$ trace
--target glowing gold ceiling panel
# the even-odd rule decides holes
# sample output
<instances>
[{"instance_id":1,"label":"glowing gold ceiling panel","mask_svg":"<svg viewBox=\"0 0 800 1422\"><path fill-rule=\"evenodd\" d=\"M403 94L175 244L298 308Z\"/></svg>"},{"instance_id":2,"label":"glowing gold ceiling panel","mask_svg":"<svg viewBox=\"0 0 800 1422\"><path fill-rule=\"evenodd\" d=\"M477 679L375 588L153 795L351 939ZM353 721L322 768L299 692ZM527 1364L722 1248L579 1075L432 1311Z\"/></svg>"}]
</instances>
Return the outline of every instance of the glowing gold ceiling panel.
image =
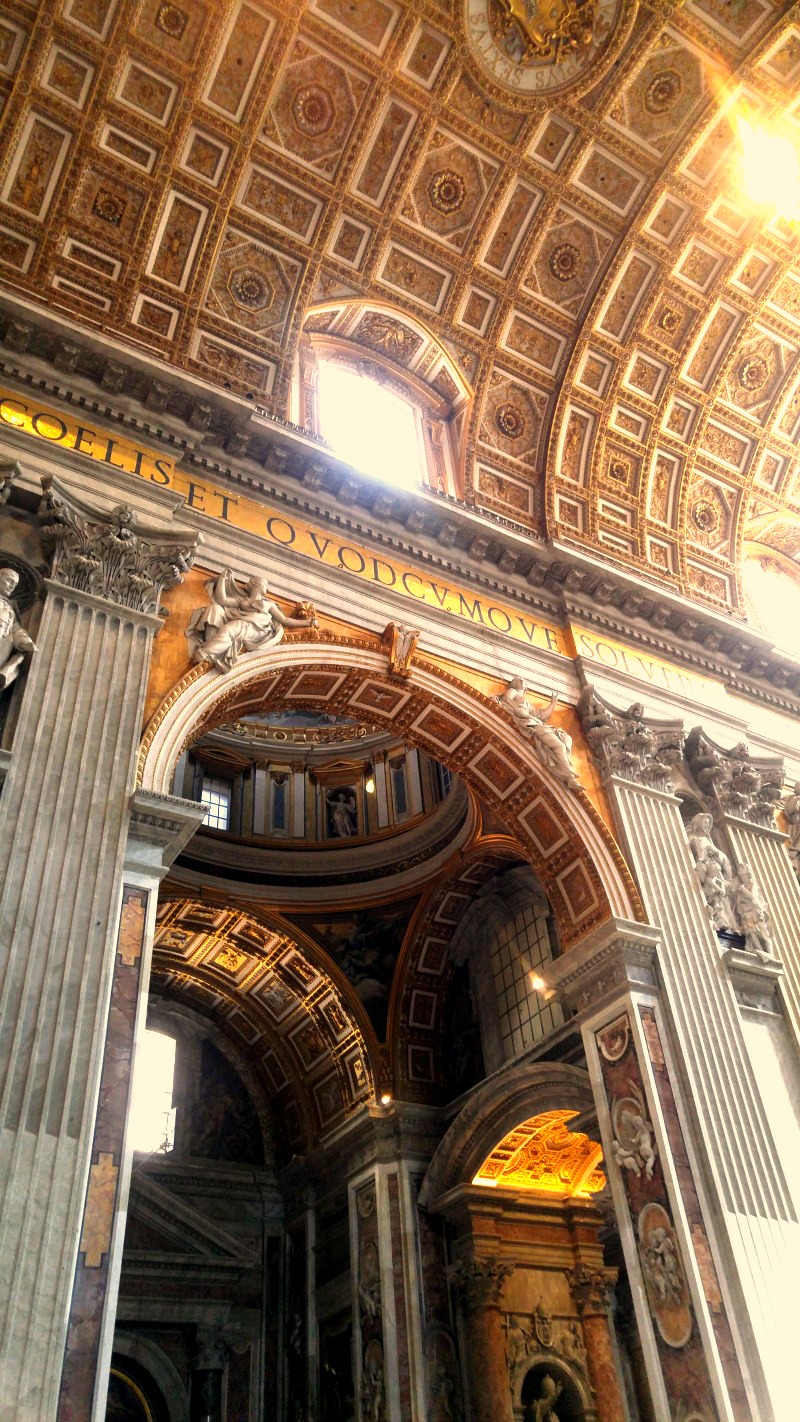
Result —
<instances>
[{"instance_id":1,"label":"glowing gold ceiling panel","mask_svg":"<svg viewBox=\"0 0 800 1422\"><path fill-rule=\"evenodd\" d=\"M600 1168L602 1147L582 1133L569 1131L566 1123L577 1115L575 1111L557 1110L536 1115L507 1134L485 1160L473 1180L473 1184L515 1191L532 1192L566 1197L587 1196L602 1190L607 1182Z\"/></svg>"},{"instance_id":2,"label":"glowing gold ceiling panel","mask_svg":"<svg viewBox=\"0 0 800 1422\"><path fill-rule=\"evenodd\" d=\"M800 273L796 273L797 224L740 198L737 121L744 110L770 120L792 109L800 76L800 21L793 7L762 0L565 1L555 6L504 0L291 0L280 5L252 0L6 0L0 25L0 97L4 104L0 178L0 274L8 287L280 413L286 412L297 339L311 308L371 307L393 317L390 355L401 364L419 351L421 325L449 354L473 393L466 439L466 498L526 526L652 571L712 605L739 605L736 560L750 519L796 529L800 500L794 445L800 428ZM375 321L352 322L347 330L375 331Z\"/></svg>"}]
</instances>

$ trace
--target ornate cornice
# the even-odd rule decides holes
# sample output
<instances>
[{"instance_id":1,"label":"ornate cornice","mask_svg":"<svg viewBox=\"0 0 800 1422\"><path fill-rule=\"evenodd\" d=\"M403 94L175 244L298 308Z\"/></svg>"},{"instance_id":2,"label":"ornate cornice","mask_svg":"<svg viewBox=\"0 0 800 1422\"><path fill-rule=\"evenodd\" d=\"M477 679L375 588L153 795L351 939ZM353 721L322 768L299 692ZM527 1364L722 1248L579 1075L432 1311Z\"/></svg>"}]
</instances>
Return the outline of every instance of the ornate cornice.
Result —
<instances>
[{"instance_id":1,"label":"ornate cornice","mask_svg":"<svg viewBox=\"0 0 800 1422\"><path fill-rule=\"evenodd\" d=\"M724 750L709 737L701 727L695 727L686 738L685 758L697 786L712 812L745 820L764 828L775 828L775 814L780 805L783 776L783 763L781 759L752 756L746 744L740 743L729 750Z\"/></svg>"},{"instance_id":2,"label":"ornate cornice","mask_svg":"<svg viewBox=\"0 0 800 1422\"><path fill-rule=\"evenodd\" d=\"M34 383L19 370L18 350L36 351L36 388L58 401L73 403L139 439L144 431L151 443L169 449L187 471L193 470L258 500L264 497L267 476L270 500L313 516L331 527L349 531L354 504L375 543L451 575L456 561L459 580L568 621L576 620L712 676L723 678L731 689L796 715L800 684L800 666L770 647L765 637L724 614L693 603L643 575L604 563L600 555L559 543L544 545L528 528L487 509L473 510L444 493L400 490L366 477L356 478L317 435L234 396L202 386L175 370L168 372L138 352L113 350L88 333L80 333L53 316L5 294L0 306L15 334L0 350L0 371L19 384ZM52 369L53 379L41 378L42 367ZM66 367L61 354L68 349L72 354ZM124 389L125 405L113 396Z\"/></svg>"},{"instance_id":3,"label":"ornate cornice","mask_svg":"<svg viewBox=\"0 0 800 1422\"><path fill-rule=\"evenodd\" d=\"M658 990L657 952L660 939L659 930L648 926L616 920L602 925L574 948L554 961L547 971L546 991L556 997L578 1014L600 1007L604 1001L635 989L652 993Z\"/></svg>"},{"instance_id":4,"label":"ornate cornice","mask_svg":"<svg viewBox=\"0 0 800 1422\"><path fill-rule=\"evenodd\" d=\"M38 510L44 544L52 553L51 579L67 587L146 615L158 616L162 591L178 584L192 564L202 535L185 532L186 541L178 543L171 532L141 527L136 513L128 505L119 505L107 513L91 507L49 475L42 479L43 496Z\"/></svg>"},{"instance_id":5,"label":"ornate cornice","mask_svg":"<svg viewBox=\"0 0 800 1422\"><path fill-rule=\"evenodd\" d=\"M682 723L678 721L655 721L645 717L642 703L634 703L625 711L614 709L598 695L593 686L586 685L577 706L586 738L602 773L669 793L673 790L669 765L680 758L683 741Z\"/></svg>"}]
</instances>

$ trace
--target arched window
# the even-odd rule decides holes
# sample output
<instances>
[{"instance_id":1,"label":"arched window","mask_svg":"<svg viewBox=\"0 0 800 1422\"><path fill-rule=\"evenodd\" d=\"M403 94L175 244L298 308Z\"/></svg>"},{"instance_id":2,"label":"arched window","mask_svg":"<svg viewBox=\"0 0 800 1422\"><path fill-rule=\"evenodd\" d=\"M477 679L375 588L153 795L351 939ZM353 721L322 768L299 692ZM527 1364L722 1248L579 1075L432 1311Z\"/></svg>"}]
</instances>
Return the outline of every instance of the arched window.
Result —
<instances>
[{"instance_id":1,"label":"arched window","mask_svg":"<svg viewBox=\"0 0 800 1422\"><path fill-rule=\"evenodd\" d=\"M800 569L792 559L763 545L751 545L745 549L742 571L745 595L752 620L773 640L777 647L795 657L800 657Z\"/></svg>"},{"instance_id":2,"label":"arched window","mask_svg":"<svg viewBox=\"0 0 800 1422\"><path fill-rule=\"evenodd\" d=\"M426 488L460 498L463 493L463 443L471 392L454 361L429 331L409 316L352 302L316 309L309 314L299 349L294 419L325 438L341 459L359 471L400 488Z\"/></svg>"}]
</instances>

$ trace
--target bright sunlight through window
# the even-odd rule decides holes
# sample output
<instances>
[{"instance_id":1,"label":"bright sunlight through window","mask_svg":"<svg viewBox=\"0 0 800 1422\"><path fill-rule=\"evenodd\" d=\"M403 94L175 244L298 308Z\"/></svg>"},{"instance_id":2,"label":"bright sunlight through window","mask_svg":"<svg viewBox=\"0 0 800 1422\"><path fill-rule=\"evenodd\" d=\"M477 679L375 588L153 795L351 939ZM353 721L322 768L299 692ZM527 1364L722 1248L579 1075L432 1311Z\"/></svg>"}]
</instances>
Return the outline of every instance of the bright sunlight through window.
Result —
<instances>
[{"instance_id":1,"label":"bright sunlight through window","mask_svg":"<svg viewBox=\"0 0 800 1422\"><path fill-rule=\"evenodd\" d=\"M147 1030L138 1046L135 1058L130 1119L130 1136L133 1149L147 1154L168 1153L173 1149L175 1113L172 1103L176 1045L174 1039L160 1032Z\"/></svg>"},{"instance_id":2,"label":"bright sunlight through window","mask_svg":"<svg viewBox=\"0 0 800 1422\"><path fill-rule=\"evenodd\" d=\"M359 469L398 486L415 489L421 481L421 455L416 416L412 406L391 390L349 368L321 360L318 369L319 430L339 456Z\"/></svg>"},{"instance_id":3,"label":"bright sunlight through window","mask_svg":"<svg viewBox=\"0 0 800 1422\"><path fill-rule=\"evenodd\" d=\"M800 568L797 579L781 567L777 560L766 555L746 558L743 565L743 574L746 596L757 618L767 633L781 649L796 658L800 658Z\"/></svg>"},{"instance_id":4,"label":"bright sunlight through window","mask_svg":"<svg viewBox=\"0 0 800 1422\"><path fill-rule=\"evenodd\" d=\"M742 156L742 185L745 195L756 205L769 209L791 223L800 221L800 154L796 145L788 135L768 126L753 123L742 117L738 117L737 127Z\"/></svg>"}]
</instances>

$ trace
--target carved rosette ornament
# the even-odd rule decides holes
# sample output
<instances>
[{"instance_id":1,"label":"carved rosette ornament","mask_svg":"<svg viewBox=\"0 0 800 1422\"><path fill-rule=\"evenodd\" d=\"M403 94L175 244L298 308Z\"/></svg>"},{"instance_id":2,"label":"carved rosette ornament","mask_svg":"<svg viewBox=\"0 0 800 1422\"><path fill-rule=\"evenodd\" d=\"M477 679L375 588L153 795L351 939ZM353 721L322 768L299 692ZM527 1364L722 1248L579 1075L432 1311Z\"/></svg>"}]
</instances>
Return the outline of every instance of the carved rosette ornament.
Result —
<instances>
[{"instance_id":1,"label":"carved rosette ornament","mask_svg":"<svg viewBox=\"0 0 800 1422\"><path fill-rule=\"evenodd\" d=\"M181 582L184 574L192 565L201 536L197 534L191 542L177 543L172 534L140 526L137 514L128 505L119 505L108 513L91 508L48 476L42 480L43 496L38 510L44 544L53 552L51 579L75 590L116 603L137 613L158 616L162 591Z\"/></svg>"},{"instance_id":2,"label":"carved rosette ornament","mask_svg":"<svg viewBox=\"0 0 800 1422\"><path fill-rule=\"evenodd\" d=\"M491 1256L483 1258L461 1259L448 1267L447 1273L448 1279L455 1287L464 1306L469 1310L499 1306L501 1291L506 1280L513 1272L514 1265Z\"/></svg>"},{"instance_id":3,"label":"carved rosette ornament","mask_svg":"<svg viewBox=\"0 0 800 1422\"><path fill-rule=\"evenodd\" d=\"M591 685L586 685L577 706L586 738L603 774L668 792L673 791L670 767L680 758L682 747L682 728L679 722L655 722L645 717L642 703L634 703L625 711L614 709L602 699Z\"/></svg>"},{"instance_id":4,"label":"carved rosette ornament","mask_svg":"<svg viewBox=\"0 0 800 1422\"><path fill-rule=\"evenodd\" d=\"M746 744L740 743L727 751L714 744L700 727L695 727L686 738L685 756L696 785L712 809L766 828L775 828L775 813L780 804L783 779L782 762L776 759L752 757Z\"/></svg>"}]
</instances>

